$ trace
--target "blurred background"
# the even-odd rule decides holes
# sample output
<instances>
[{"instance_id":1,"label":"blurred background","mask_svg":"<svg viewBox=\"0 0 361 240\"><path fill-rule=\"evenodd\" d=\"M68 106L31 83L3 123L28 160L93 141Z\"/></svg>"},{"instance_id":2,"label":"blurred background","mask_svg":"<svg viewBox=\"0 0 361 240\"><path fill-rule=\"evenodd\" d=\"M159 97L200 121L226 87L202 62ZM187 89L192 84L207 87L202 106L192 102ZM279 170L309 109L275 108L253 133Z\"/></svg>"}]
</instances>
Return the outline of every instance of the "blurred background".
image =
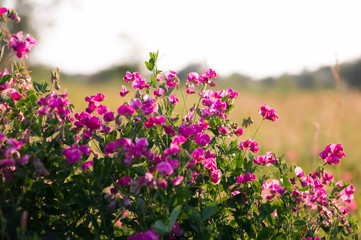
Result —
<instances>
[{"instance_id":1,"label":"blurred background","mask_svg":"<svg viewBox=\"0 0 361 240\"><path fill-rule=\"evenodd\" d=\"M111 0L97 1L91 0L0 0L1 6L16 9L23 20L18 25L8 25L12 32L23 30L24 34L31 33L39 43L30 53L28 63L34 81L50 80L50 70L59 66L62 81L61 86L68 90L70 100L76 107L76 111L82 111L87 106L83 98L101 92L107 95L106 103L114 110L124 101L119 95L125 71L140 72L144 77L149 76L143 63L149 59L148 52L160 50L159 69L177 71L179 78L185 80L188 73L194 71L203 73L210 67L218 73L217 89L232 88L240 93L235 102L236 108L230 118L241 124L243 119L251 116L255 122L254 126L247 128L243 139L251 138L261 119L257 111L263 103L276 110L280 120L273 122L265 122L256 138L261 148L261 154L271 151L278 155L284 155L288 162L301 165L307 173L321 164L318 153L331 143L340 143L344 146L346 157L340 164L326 169L335 175L335 180L352 181L356 188L356 203L360 202L361 170L361 135L361 34L359 30L361 1L304 1L296 2L283 0L237 1L195 1L143 0L133 1Z\"/></svg>"}]
</instances>

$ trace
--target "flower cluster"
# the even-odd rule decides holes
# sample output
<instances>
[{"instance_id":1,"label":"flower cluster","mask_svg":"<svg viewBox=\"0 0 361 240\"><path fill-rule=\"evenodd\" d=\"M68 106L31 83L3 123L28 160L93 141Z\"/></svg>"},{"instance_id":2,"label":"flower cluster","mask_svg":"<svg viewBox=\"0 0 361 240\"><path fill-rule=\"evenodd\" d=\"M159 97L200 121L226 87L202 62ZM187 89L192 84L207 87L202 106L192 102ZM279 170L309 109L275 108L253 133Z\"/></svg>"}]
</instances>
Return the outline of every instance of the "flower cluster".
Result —
<instances>
[{"instance_id":1,"label":"flower cluster","mask_svg":"<svg viewBox=\"0 0 361 240\"><path fill-rule=\"evenodd\" d=\"M131 92L123 85L119 93L121 97L134 93L134 97L121 103L113 110L105 104L106 96L100 92L85 98L86 106L83 111L72 113L73 106L68 99L67 90L59 94L59 71L52 71L51 84L34 82L19 68L10 73L5 68L0 75L0 211L1 239L38 239L55 238L152 240L165 239L313 239L329 235L337 237L350 236L357 228L356 222L351 218L349 204L353 203L355 188L352 184L341 181L334 183L334 176L324 168L338 163L345 155L340 144L330 144L319 155L325 163L307 176L299 166L288 167L285 159L270 151L261 151L255 138L264 119L275 121L279 119L274 110L265 105L260 108L260 125L251 138L242 138L253 119L244 119L242 128L227 118L239 93L233 90L208 89L216 86L217 73L211 69L202 74L194 72L188 74L185 89L180 86L182 82L175 71L169 71L163 74L157 67L158 53L151 53L146 66L152 73L149 82L137 72L124 74L123 80L133 87ZM19 58L24 57L37 42L29 34L24 39L21 31L7 41L1 33L0 37ZM184 114L175 113L175 105L182 103L186 106L187 93L199 98ZM17 19L16 12L0 7L0 20ZM177 96L176 90L185 91Z\"/></svg>"}]
</instances>

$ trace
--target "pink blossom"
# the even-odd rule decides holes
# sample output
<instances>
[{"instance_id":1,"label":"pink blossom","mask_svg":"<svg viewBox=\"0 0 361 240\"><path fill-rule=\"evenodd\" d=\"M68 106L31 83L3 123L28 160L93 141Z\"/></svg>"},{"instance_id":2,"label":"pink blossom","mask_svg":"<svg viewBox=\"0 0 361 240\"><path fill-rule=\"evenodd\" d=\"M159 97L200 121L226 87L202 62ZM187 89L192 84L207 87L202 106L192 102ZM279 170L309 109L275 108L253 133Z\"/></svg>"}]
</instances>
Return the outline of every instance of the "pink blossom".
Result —
<instances>
[{"instance_id":1,"label":"pink blossom","mask_svg":"<svg viewBox=\"0 0 361 240\"><path fill-rule=\"evenodd\" d=\"M219 130L220 133L225 135L226 134L230 133L230 130L227 128L223 126L220 126L218 130Z\"/></svg>"},{"instance_id":2,"label":"pink blossom","mask_svg":"<svg viewBox=\"0 0 361 240\"><path fill-rule=\"evenodd\" d=\"M125 86L123 84L122 87L122 91L121 89L120 96L122 97L126 96L129 92Z\"/></svg>"},{"instance_id":3,"label":"pink blossom","mask_svg":"<svg viewBox=\"0 0 361 240\"><path fill-rule=\"evenodd\" d=\"M162 174L167 175L171 175L173 173L173 169L171 165L167 162L162 162L157 165L157 171Z\"/></svg>"},{"instance_id":4,"label":"pink blossom","mask_svg":"<svg viewBox=\"0 0 361 240\"><path fill-rule=\"evenodd\" d=\"M3 7L1 8L0 9L0 16L4 14L4 13L8 11L7 8Z\"/></svg>"},{"instance_id":5,"label":"pink blossom","mask_svg":"<svg viewBox=\"0 0 361 240\"><path fill-rule=\"evenodd\" d=\"M84 145L80 145L79 148L80 152L84 155L89 156L91 153L91 148L88 146Z\"/></svg>"},{"instance_id":6,"label":"pink blossom","mask_svg":"<svg viewBox=\"0 0 361 240\"><path fill-rule=\"evenodd\" d=\"M304 176L304 172L302 168L300 167L296 167L295 170L294 170L297 177L302 178Z\"/></svg>"},{"instance_id":7,"label":"pink blossom","mask_svg":"<svg viewBox=\"0 0 361 240\"><path fill-rule=\"evenodd\" d=\"M189 94L194 94L195 93L194 88L194 84L192 84L186 89L186 93Z\"/></svg>"},{"instance_id":8,"label":"pink blossom","mask_svg":"<svg viewBox=\"0 0 361 240\"><path fill-rule=\"evenodd\" d=\"M114 119L114 115L112 111L107 111L109 112L105 112L103 118L105 122L109 122L113 120Z\"/></svg>"},{"instance_id":9,"label":"pink blossom","mask_svg":"<svg viewBox=\"0 0 361 240\"><path fill-rule=\"evenodd\" d=\"M138 109L142 107L143 105L142 101L138 98L135 98L130 101L130 107L131 105L134 109Z\"/></svg>"},{"instance_id":10,"label":"pink blossom","mask_svg":"<svg viewBox=\"0 0 361 240\"><path fill-rule=\"evenodd\" d=\"M197 85L201 82L197 79L199 78L199 74L195 72L190 72L192 73L189 73L187 77L189 82L193 82L197 84Z\"/></svg>"},{"instance_id":11,"label":"pink blossom","mask_svg":"<svg viewBox=\"0 0 361 240\"><path fill-rule=\"evenodd\" d=\"M69 163L76 163L80 160L81 156L81 154L80 150L73 146L69 149L63 149L62 154L66 157L66 161Z\"/></svg>"},{"instance_id":12,"label":"pink blossom","mask_svg":"<svg viewBox=\"0 0 361 240\"><path fill-rule=\"evenodd\" d=\"M209 68L206 72L206 76L210 78L215 79L217 76L216 72L214 70L210 69Z\"/></svg>"},{"instance_id":13,"label":"pink blossom","mask_svg":"<svg viewBox=\"0 0 361 240\"><path fill-rule=\"evenodd\" d=\"M341 159L346 156L345 155L343 151L343 148L341 144L331 144L327 146L319 155L321 159L324 159L324 163L328 163L329 165L338 164L340 159Z\"/></svg>"},{"instance_id":14,"label":"pink blossom","mask_svg":"<svg viewBox=\"0 0 361 240\"><path fill-rule=\"evenodd\" d=\"M180 176L172 180L174 186L175 185L176 186L180 185L184 178L183 176Z\"/></svg>"},{"instance_id":15,"label":"pink blossom","mask_svg":"<svg viewBox=\"0 0 361 240\"><path fill-rule=\"evenodd\" d=\"M126 186L127 185L131 182L131 180L130 176L126 175L128 176L123 177L125 178L121 177L118 179L118 184L122 187Z\"/></svg>"},{"instance_id":16,"label":"pink blossom","mask_svg":"<svg viewBox=\"0 0 361 240\"><path fill-rule=\"evenodd\" d=\"M27 59L28 58L27 54L36 44L36 40L32 36L28 34L25 39L24 41L23 38L23 32L21 31L16 34L12 35L9 42L9 48L15 51L18 58L22 58L24 55Z\"/></svg>"},{"instance_id":17,"label":"pink blossom","mask_svg":"<svg viewBox=\"0 0 361 240\"><path fill-rule=\"evenodd\" d=\"M209 142L210 144L210 138L208 134L199 134L195 137L195 141L198 145L202 145L203 147L207 145Z\"/></svg>"},{"instance_id":18,"label":"pink blossom","mask_svg":"<svg viewBox=\"0 0 361 240\"><path fill-rule=\"evenodd\" d=\"M119 107L118 110L117 109L119 115L123 115L127 117L128 117L132 116L135 112L135 109L131 106L127 105L123 105Z\"/></svg>"},{"instance_id":19,"label":"pink blossom","mask_svg":"<svg viewBox=\"0 0 361 240\"><path fill-rule=\"evenodd\" d=\"M92 160L90 161L84 162L81 167L83 170L88 171L91 166L93 166L93 161Z\"/></svg>"},{"instance_id":20,"label":"pink blossom","mask_svg":"<svg viewBox=\"0 0 361 240\"><path fill-rule=\"evenodd\" d=\"M156 90L155 89L154 94L155 96L160 97L164 96L165 92L163 88L160 88Z\"/></svg>"},{"instance_id":21,"label":"pink blossom","mask_svg":"<svg viewBox=\"0 0 361 240\"><path fill-rule=\"evenodd\" d=\"M116 146L115 142L109 142L106 147L105 146L104 152L106 155L110 155L115 151L116 147Z\"/></svg>"},{"instance_id":22,"label":"pink blossom","mask_svg":"<svg viewBox=\"0 0 361 240\"><path fill-rule=\"evenodd\" d=\"M263 118L268 120L275 121L279 118L278 117L275 113L275 110L270 108L268 105L265 104L263 105L262 106L258 112L263 116Z\"/></svg>"},{"instance_id":23,"label":"pink blossom","mask_svg":"<svg viewBox=\"0 0 361 240\"><path fill-rule=\"evenodd\" d=\"M256 178L255 174L253 174L251 175L248 171L246 174L242 174L238 177L236 181L238 182L236 183L240 183L244 184L250 181L254 181Z\"/></svg>"},{"instance_id":24,"label":"pink blossom","mask_svg":"<svg viewBox=\"0 0 361 240\"><path fill-rule=\"evenodd\" d=\"M212 171L211 174L211 180L214 184L218 184L219 183L221 179L221 175L222 175L220 170L218 169L216 169Z\"/></svg>"},{"instance_id":25,"label":"pink blossom","mask_svg":"<svg viewBox=\"0 0 361 240\"><path fill-rule=\"evenodd\" d=\"M238 135L238 137L243 135L244 131L244 129L243 128L239 128L234 132L237 137Z\"/></svg>"},{"instance_id":26,"label":"pink blossom","mask_svg":"<svg viewBox=\"0 0 361 240\"><path fill-rule=\"evenodd\" d=\"M166 125L168 126L164 126L164 130L166 134L171 135L175 135L176 133L174 129L173 130L172 125Z\"/></svg>"},{"instance_id":27,"label":"pink blossom","mask_svg":"<svg viewBox=\"0 0 361 240\"><path fill-rule=\"evenodd\" d=\"M174 95L170 95L168 98L168 104L173 105L175 105L179 102L178 97L177 99Z\"/></svg>"}]
</instances>

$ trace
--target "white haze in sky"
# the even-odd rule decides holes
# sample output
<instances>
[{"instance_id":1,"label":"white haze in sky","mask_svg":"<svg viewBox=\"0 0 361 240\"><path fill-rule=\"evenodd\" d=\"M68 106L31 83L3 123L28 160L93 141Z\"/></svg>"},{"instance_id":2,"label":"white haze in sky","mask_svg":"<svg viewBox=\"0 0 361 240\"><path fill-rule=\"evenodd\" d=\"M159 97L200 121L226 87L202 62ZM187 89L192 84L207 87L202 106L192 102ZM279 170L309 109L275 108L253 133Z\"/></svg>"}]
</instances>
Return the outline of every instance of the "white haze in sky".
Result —
<instances>
[{"instance_id":1,"label":"white haze in sky","mask_svg":"<svg viewBox=\"0 0 361 240\"><path fill-rule=\"evenodd\" d=\"M110 66L132 62L149 60L148 52L160 50L161 59L159 63L160 69L177 71L192 63L200 63L204 68L211 67L219 74L226 75L237 72L256 78L271 76L278 76L285 72L298 73L305 69L313 70L321 66L335 64L337 58L341 63L361 57L361 33L360 29L361 17L361 1L353 0L348 1L314 0L293 1L285 0L234 1L186 0L179 1L165 0L135 0L131 1L113 0L77 0L75 1L62 1L49 12L39 13L38 17L43 17L45 23L47 14L51 14L53 21L52 27L44 27L39 30L40 37L36 48L30 56L38 62L47 64L69 73L92 73ZM47 1L34 0L39 5Z\"/></svg>"}]
</instances>

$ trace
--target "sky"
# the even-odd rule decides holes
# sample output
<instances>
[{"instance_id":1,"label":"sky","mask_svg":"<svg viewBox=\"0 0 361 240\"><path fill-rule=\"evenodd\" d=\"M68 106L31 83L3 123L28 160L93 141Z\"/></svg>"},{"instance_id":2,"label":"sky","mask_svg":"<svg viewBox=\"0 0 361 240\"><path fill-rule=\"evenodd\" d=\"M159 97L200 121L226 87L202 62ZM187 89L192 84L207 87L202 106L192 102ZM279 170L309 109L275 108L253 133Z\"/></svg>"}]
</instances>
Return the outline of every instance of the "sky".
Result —
<instances>
[{"instance_id":1,"label":"sky","mask_svg":"<svg viewBox=\"0 0 361 240\"><path fill-rule=\"evenodd\" d=\"M148 53L159 50L160 60L158 64L160 69L178 71L190 64L200 64L205 68L212 68L219 74L226 75L236 72L255 78L276 77L284 73L298 73L305 70L314 70L322 66L334 65L337 58L340 63L361 58L361 33L360 29L361 17L361 1L356 0L338 1L310 0L296 1L284 0L224 1L184 0L180 1L166 0L101 0L64 0L45 11L38 11L36 23L40 25L38 44L30 56L38 62L47 64L68 73L86 73L91 74L110 66L138 61L143 62L149 59ZM34 0L38 7L47 2L47 0Z\"/></svg>"}]
</instances>

